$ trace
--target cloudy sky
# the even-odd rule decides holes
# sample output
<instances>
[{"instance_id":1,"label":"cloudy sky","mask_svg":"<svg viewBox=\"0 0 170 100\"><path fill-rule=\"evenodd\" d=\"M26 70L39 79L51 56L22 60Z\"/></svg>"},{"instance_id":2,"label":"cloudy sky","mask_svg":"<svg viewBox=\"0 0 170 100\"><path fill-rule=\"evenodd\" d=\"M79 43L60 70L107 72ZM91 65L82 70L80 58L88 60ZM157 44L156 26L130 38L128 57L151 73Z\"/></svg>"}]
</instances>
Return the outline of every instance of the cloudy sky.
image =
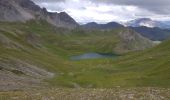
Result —
<instances>
[{"instance_id":1,"label":"cloudy sky","mask_svg":"<svg viewBox=\"0 0 170 100\"><path fill-rule=\"evenodd\" d=\"M154 20L164 20L162 21L170 20L170 0L32 0L37 4L43 7L47 8L48 11L55 12L60 12L64 11L66 12L74 18L77 22L82 23L93 22L104 23L112 21L116 21L118 22L122 21L126 21L138 18L151 18Z\"/></svg>"}]
</instances>

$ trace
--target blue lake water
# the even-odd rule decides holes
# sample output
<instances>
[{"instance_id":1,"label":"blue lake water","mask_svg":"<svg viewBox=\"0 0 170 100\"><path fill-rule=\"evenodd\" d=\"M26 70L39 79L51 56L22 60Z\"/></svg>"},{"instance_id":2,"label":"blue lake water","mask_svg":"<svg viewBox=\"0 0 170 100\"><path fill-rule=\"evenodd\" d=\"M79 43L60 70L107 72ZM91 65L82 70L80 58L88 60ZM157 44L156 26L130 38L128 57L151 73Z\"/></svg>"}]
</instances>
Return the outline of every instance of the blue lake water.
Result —
<instances>
[{"instance_id":1,"label":"blue lake water","mask_svg":"<svg viewBox=\"0 0 170 100\"><path fill-rule=\"evenodd\" d=\"M91 52L93 53L86 53L79 55L75 55L70 58L72 60L79 60L88 59L92 59L105 58L114 58L119 56L115 54L109 54L99 53L95 53Z\"/></svg>"}]
</instances>

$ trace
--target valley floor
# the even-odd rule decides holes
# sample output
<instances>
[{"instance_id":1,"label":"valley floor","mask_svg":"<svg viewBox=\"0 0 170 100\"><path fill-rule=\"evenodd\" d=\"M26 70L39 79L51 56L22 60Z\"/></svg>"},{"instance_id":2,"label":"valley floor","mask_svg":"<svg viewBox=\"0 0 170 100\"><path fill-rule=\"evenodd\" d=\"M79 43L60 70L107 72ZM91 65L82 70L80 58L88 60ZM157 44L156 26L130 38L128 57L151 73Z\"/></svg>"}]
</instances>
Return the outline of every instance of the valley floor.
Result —
<instances>
[{"instance_id":1,"label":"valley floor","mask_svg":"<svg viewBox=\"0 0 170 100\"><path fill-rule=\"evenodd\" d=\"M54 88L50 89L32 90L22 91L4 92L0 92L0 100L169 100L170 98L170 89L164 88L122 88L116 87L118 88L108 89L68 89L64 89Z\"/></svg>"}]
</instances>

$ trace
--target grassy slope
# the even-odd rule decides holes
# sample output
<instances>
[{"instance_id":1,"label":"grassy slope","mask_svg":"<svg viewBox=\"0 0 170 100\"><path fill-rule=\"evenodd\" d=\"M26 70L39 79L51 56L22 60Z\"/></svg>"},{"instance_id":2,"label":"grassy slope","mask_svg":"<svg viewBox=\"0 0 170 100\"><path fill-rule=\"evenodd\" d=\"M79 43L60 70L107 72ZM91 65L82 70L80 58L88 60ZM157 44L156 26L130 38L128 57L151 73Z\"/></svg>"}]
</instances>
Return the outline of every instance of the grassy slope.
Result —
<instances>
[{"instance_id":1,"label":"grassy slope","mask_svg":"<svg viewBox=\"0 0 170 100\"><path fill-rule=\"evenodd\" d=\"M170 81L169 70L170 72L170 60L169 62L170 56L170 41L167 41L154 48L147 50L143 52L131 53L123 56L118 59L112 60L114 59L108 59L88 60L76 62L80 65L79 66L83 66L82 73L79 69L79 73L75 74L73 78L76 82L80 82L81 84L85 84L90 83L97 87L102 87L123 86L131 86L129 87L137 86L141 87L145 86L164 87L169 87Z\"/></svg>"},{"instance_id":2,"label":"grassy slope","mask_svg":"<svg viewBox=\"0 0 170 100\"><path fill-rule=\"evenodd\" d=\"M44 22L38 23L30 22L25 24L17 23L0 23L1 30L0 34L3 34L11 40L17 42L24 47L21 49L14 49L4 48L3 44L0 45L0 58L4 59L5 58L10 59L11 57L23 60L33 64L41 66L46 69L57 74L53 79L47 80L51 85L59 87L79 87L77 86L86 87L102 87L108 88L118 86L150 86L169 87L170 81L169 73L170 69L170 61L169 63L170 55L169 41L166 42L152 49L147 50L142 52L132 53L123 56L118 59L97 59L93 60L71 61L69 60L69 56L81 53L88 52L111 52L116 43L119 41L117 37L114 33L116 33L121 30L114 30L110 32L102 32L96 31L86 32L79 30L75 30L71 32L67 30L63 29L55 29ZM28 33L32 33L41 37L38 40L42 47L40 48L35 47L27 42L26 37Z\"/></svg>"},{"instance_id":3,"label":"grassy slope","mask_svg":"<svg viewBox=\"0 0 170 100\"><path fill-rule=\"evenodd\" d=\"M140 76L135 76L135 77L130 79L130 81L135 82L137 85L142 86L150 86L148 85L157 86L157 85L164 86L169 86L170 82L170 78L169 74L170 70L170 41L164 41L163 43L151 49L145 50L146 51L131 54L127 54L127 55L115 61L116 66L120 66L116 68L118 68L122 70L122 71L125 70L125 71L128 70L133 71L133 73L138 73L136 74Z\"/></svg>"}]
</instances>

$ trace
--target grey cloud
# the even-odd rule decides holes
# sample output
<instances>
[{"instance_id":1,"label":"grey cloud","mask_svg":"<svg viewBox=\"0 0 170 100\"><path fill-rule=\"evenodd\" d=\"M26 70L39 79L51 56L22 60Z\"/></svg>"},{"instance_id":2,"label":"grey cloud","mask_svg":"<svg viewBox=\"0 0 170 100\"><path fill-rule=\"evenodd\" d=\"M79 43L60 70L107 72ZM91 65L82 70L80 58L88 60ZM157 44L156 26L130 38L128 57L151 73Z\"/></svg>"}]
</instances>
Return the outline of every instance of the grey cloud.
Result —
<instances>
[{"instance_id":1,"label":"grey cloud","mask_svg":"<svg viewBox=\"0 0 170 100\"><path fill-rule=\"evenodd\" d=\"M158 14L170 14L170 0L91 0L92 2L99 3L106 3L110 4L111 2L111 4L120 5L126 5L130 6L128 5L135 6L140 7L140 8L149 10L150 11L154 12Z\"/></svg>"},{"instance_id":2,"label":"grey cloud","mask_svg":"<svg viewBox=\"0 0 170 100\"><path fill-rule=\"evenodd\" d=\"M58 5L59 3L63 3L67 1L65 0L31 0L42 7L46 7L49 11L63 11L65 7L61 5ZM56 4L57 3L57 6L53 4Z\"/></svg>"},{"instance_id":3,"label":"grey cloud","mask_svg":"<svg viewBox=\"0 0 170 100\"><path fill-rule=\"evenodd\" d=\"M148 10L158 14L170 14L170 0L84 0L86 1L90 1L94 3L105 3L119 5L123 5L127 6L125 5L130 6L128 5L135 6L140 7L140 8ZM70 0L32 0L38 3L46 3L61 2L66 2ZM81 0L80 1L81 3Z\"/></svg>"},{"instance_id":4,"label":"grey cloud","mask_svg":"<svg viewBox=\"0 0 170 100\"><path fill-rule=\"evenodd\" d=\"M150 18L154 18L158 20L170 20L170 0L77 0L79 1L73 0L33 0L34 2L42 7L46 7L49 11L55 11L59 12L61 11L65 11L78 21L80 22L97 21L102 22L114 20L123 20L123 21L131 19L146 17ZM100 8L100 6L108 6L105 8ZM105 9L109 9L110 10L105 10ZM93 10L89 10L89 8L91 9ZM106 19L104 18L106 15ZM92 15L91 16L91 17L88 16ZM164 17L167 16L169 17Z\"/></svg>"},{"instance_id":5,"label":"grey cloud","mask_svg":"<svg viewBox=\"0 0 170 100\"><path fill-rule=\"evenodd\" d=\"M31 0L37 3L48 3L61 2L65 2L67 0Z\"/></svg>"}]
</instances>

